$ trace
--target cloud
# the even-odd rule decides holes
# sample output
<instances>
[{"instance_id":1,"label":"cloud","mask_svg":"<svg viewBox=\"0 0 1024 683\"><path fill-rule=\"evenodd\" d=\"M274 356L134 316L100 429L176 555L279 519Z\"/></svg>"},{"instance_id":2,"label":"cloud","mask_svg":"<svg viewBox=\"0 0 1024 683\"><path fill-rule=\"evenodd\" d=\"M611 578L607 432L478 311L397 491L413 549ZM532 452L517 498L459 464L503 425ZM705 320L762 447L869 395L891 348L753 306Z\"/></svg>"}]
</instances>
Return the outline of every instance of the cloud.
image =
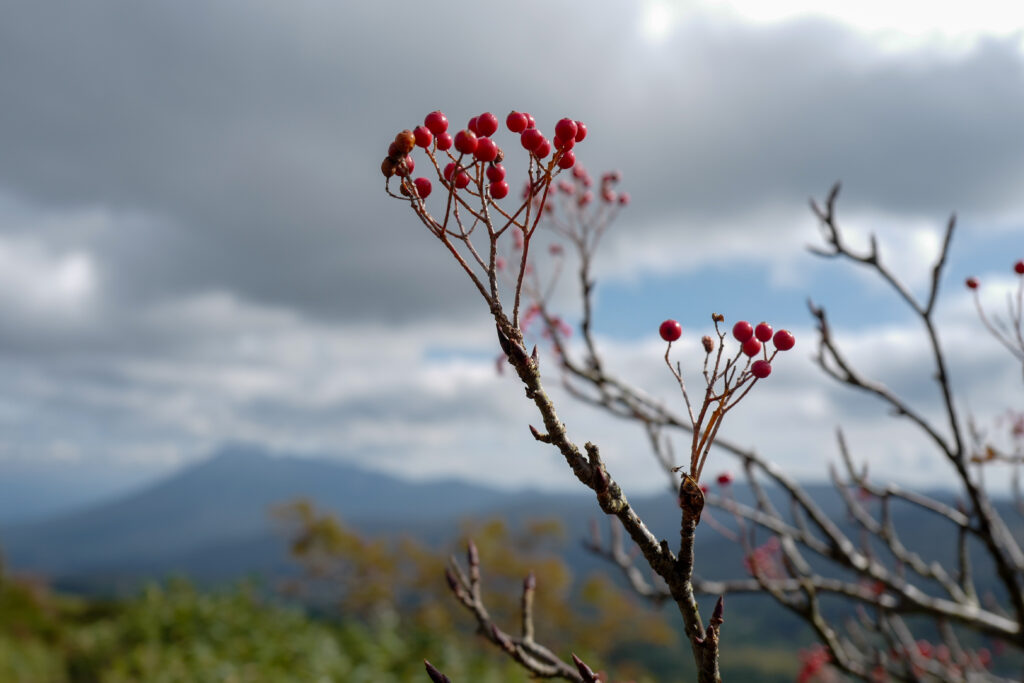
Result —
<instances>
[{"instance_id":1,"label":"cloud","mask_svg":"<svg viewBox=\"0 0 1024 683\"><path fill-rule=\"evenodd\" d=\"M0 239L0 303L5 317L24 323L26 319L57 325L85 314L96 293L98 277L95 264L90 255L82 252L71 252L60 254L49 253L42 245L28 241L6 240Z\"/></svg>"},{"instance_id":2,"label":"cloud","mask_svg":"<svg viewBox=\"0 0 1024 683\"><path fill-rule=\"evenodd\" d=\"M329 452L413 476L450 472L502 484L563 485L563 464L529 438L530 406L494 372L495 340L482 303L447 255L400 203L385 197L377 167L392 135L441 107L456 126L482 110L529 109L547 129L564 114L584 119L591 129L577 156L596 173L617 166L634 201L622 215L598 265L611 288L651 276L699 275L730 264L763 264L770 287L830 287L796 256L815 233L805 200L843 179L841 210L857 240L880 226L889 233L885 255L917 287L928 277L921 260L936 247L931 227L957 209L966 224L1011 243L1020 233L1024 148L1017 130L1024 111L1021 45L1014 35L984 36L954 50L926 41L894 52L870 34L837 21L806 17L761 23L704 8L684 14L659 43L645 39L639 5L580 14L576 4L562 1L489 8L460 0L426 16L418 3L187 2L159 5L106 0L86 5L4 4L0 17L0 293L3 454L67 453L169 464L197 457L224 440L252 440L275 448ZM857 434L880 434L876 413L817 382L806 358L794 353L791 370L780 369L733 422L737 440L755 442L808 475L820 470L813 457L831 442L830 415L851 410ZM898 320L891 329L846 330L869 367L923 400L920 359ZM638 486L654 486L661 478L638 466L635 433L579 408L566 408L574 435L605 439L610 463ZM663 386L657 349L619 337L607 340L628 375ZM881 467L914 464L919 452L895 431L871 455ZM965 371L968 387L998 374L988 359ZM510 175L523 172L516 141L503 133ZM512 473L481 466L504 456L521 464ZM956 353L971 359L971 334L957 331ZM579 17L570 32L556 16ZM971 329L960 318L950 331Z\"/></svg>"}]
</instances>

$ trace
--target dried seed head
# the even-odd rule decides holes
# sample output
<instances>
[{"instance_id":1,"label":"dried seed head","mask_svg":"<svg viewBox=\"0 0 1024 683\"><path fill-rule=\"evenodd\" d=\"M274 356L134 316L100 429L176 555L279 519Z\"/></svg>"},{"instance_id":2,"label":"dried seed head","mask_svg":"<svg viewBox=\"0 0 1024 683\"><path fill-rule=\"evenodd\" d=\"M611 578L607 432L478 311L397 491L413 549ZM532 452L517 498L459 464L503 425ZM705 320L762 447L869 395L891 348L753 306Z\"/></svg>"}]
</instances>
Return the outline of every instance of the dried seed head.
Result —
<instances>
[{"instance_id":1,"label":"dried seed head","mask_svg":"<svg viewBox=\"0 0 1024 683\"><path fill-rule=\"evenodd\" d=\"M399 153L404 155L409 153L415 148L415 134L410 130L406 129L397 134L395 138L394 143Z\"/></svg>"}]
</instances>

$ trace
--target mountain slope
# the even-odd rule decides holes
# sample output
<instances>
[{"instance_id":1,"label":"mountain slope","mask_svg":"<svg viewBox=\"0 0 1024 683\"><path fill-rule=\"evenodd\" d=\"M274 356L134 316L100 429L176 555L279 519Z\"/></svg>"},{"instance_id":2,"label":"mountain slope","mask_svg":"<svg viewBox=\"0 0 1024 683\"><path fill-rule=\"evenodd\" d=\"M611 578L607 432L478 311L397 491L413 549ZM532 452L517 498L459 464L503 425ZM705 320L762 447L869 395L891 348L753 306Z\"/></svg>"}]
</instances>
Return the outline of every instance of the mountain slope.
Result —
<instances>
[{"instance_id":1,"label":"mountain slope","mask_svg":"<svg viewBox=\"0 0 1024 683\"><path fill-rule=\"evenodd\" d=\"M141 565L153 569L204 549L228 543L249 542L272 533L271 506L305 496L357 526L404 526L457 518L503 502L514 495L454 481L412 483L335 462L297 458L273 457L256 450L235 447L221 451L210 459L129 496L54 518L0 528L0 546L13 566L54 575L121 570Z\"/></svg>"}]
</instances>

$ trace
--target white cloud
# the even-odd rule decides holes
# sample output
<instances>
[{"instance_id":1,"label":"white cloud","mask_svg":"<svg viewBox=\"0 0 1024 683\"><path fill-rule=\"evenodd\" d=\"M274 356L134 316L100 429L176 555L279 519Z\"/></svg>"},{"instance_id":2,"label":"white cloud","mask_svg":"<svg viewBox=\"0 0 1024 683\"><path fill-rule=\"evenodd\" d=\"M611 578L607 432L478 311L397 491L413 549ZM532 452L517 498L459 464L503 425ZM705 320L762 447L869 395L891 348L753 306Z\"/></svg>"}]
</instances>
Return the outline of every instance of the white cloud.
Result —
<instances>
[{"instance_id":1,"label":"white cloud","mask_svg":"<svg viewBox=\"0 0 1024 683\"><path fill-rule=\"evenodd\" d=\"M98 270L94 260L89 254L81 251L58 252L30 238L0 238L0 303L7 311L6 315L24 319L45 320L55 322L80 319L95 302L98 291Z\"/></svg>"},{"instance_id":2,"label":"white cloud","mask_svg":"<svg viewBox=\"0 0 1024 683\"><path fill-rule=\"evenodd\" d=\"M917 0L869 0L853 3L842 0L818 0L812 3L805 0L711 0L700 4L707 10L726 12L750 21L766 23L776 23L807 17L827 18L875 35L881 43L895 49L912 49L929 42L940 42L950 46L963 46L983 35L1019 35L1024 21L1024 12L1017 4L990 0L967 3L928 3Z\"/></svg>"}]
</instances>

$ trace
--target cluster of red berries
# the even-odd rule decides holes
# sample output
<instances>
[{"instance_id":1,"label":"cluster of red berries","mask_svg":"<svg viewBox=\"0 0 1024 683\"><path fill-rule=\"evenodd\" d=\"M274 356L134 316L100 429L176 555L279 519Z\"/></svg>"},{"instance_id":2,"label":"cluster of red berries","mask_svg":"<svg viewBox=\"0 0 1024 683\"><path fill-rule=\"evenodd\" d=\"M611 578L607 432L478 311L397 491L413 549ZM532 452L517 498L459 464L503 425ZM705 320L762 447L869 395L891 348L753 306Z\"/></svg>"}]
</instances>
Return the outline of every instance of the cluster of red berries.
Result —
<instances>
[{"instance_id":1,"label":"cluster of red berries","mask_svg":"<svg viewBox=\"0 0 1024 683\"><path fill-rule=\"evenodd\" d=\"M448 132L449 121L441 111L433 111L425 117L423 125L399 133L390 147L380 169L386 178L398 175L405 179L412 173L415 164L409 155L416 146L447 152L453 159L452 148L460 155L472 157L472 164L479 163L486 164L487 191L492 199L502 199L508 195L509 189L503 165L504 152L491 137L500 127L498 118L492 112L486 112L470 119L466 127L452 135ZM549 140L537 129L534 118L529 113L513 111L506 118L506 126L511 132L519 134L521 145L539 161L554 153L552 163L563 170L575 166L575 155L572 148L586 137L587 128L582 122L564 118L556 122L554 139ZM470 174L459 158L460 163L452 162L444 166L443 181L459 190L467 187L471 181ZM420 177L409 183L403 181L401 191L407 197L413 190L421 198L426 198L431 192L430 180Z\"/></svg>"},{"instance_id":2,"label":"cluster of red berries","mask_svg":"<svg viewBox=\"0 0 1024 683\"><path fill-rule=\"evenodd\" d=\"M979 281L974 276L966 278L965 283L966 287L972 290L976 290L979 286ZM1015 262L1013 266L1013 270L1017 275L1024 276L1024 259Z\"/></svg>"},{"instance_id":3,"label":"cluster of red berries","mask_svg":"<svg viewBox=\"0 0 1024 683\"><path fill-rule=\"evenodd\" d=\"M520 134L520 145L539 160L545 158L555 149L557 160L557 165L564 170L575 166L575 155L572 150L576 143L583 141L587 134L587 126L581 122L566 118L561 119L556 123L554 139L550 141L537 129L534 118L526 112L511 111L506 118L506 126L511 132Z\"/></svg>"},{"instance_id":4,"label":"cluster of red berries","mask_svg":"<svg viewBox=\"0 0 1024 683\"><path fill-rule=\"evenodd\" d=\"M589 188L594 184L590 175L582 165L576 164L573 168L573 176L575 183L566 180L560 181L556 187L557 191L567 195L576 195L577 205L581 208L591 203L594 198L594 194ZM622 179L618 171L612 171L602 175L600 192L602 200L607 204L618 203L621 207L630 204L630 197L628 193L616 193L612 187ZM580 190L577 195L577 185L581 186Z\"/></svg>"},{"instance_id":5,"label":"cluster of red berries","mask_svg":"<svg viewBox=\"0 0 1024 683\"><path fill-rule=\"evenodd\" d=\"M795 347L795 338L792 333L784 329L773 332L773 328L766 322L761 322L755 327L746 321L739 321L733 327L732 333L734 338L742 344L742 352L751 358L762 352L762 345L771 341L777 351L787 351ZM771 374L772 369L769 358L765 357L754 361L751 366L751 373L757 378L765 378Z\"/></svg>"},{"instance_id":6,"label":"cluster of red berries","mask_svg":"<svg viewBox=\"0 0 1024 683\"><path fill-rule=\"evenodd\" d=\"M769 323L761 322L755 327L746 321L739 321L733 326L732 333L734 338L741 344L742 352L749 357L753 357L762 352L763 345L771 341L777 351L787 351L795 347L795 336L787 330L782 329L775 332ZM681 337L682 331L681 325L677 321L669 319L664 321L659 328L659 334L663 340L670 343L676 341ZM770 375L772 370L770 361L765 350L765 358L754 360L749 371L757 378L762 379ZM714 346L704 342L705 349Z\"/></svg>"},{"instance_id":7,"label":"cluster of red berries","mask_svg":"<svg viewBox=\"0 0 1024 683\"><path fill-rule=\"evenodd\" d=\"M617 194L612 187L619 182L621 177L618 171L612 171L603 175L601 181L601 198L607 204L611 204L617 202L621 205L628 205L630 198L628 193Z\"/></svg>"}]
</instances>

